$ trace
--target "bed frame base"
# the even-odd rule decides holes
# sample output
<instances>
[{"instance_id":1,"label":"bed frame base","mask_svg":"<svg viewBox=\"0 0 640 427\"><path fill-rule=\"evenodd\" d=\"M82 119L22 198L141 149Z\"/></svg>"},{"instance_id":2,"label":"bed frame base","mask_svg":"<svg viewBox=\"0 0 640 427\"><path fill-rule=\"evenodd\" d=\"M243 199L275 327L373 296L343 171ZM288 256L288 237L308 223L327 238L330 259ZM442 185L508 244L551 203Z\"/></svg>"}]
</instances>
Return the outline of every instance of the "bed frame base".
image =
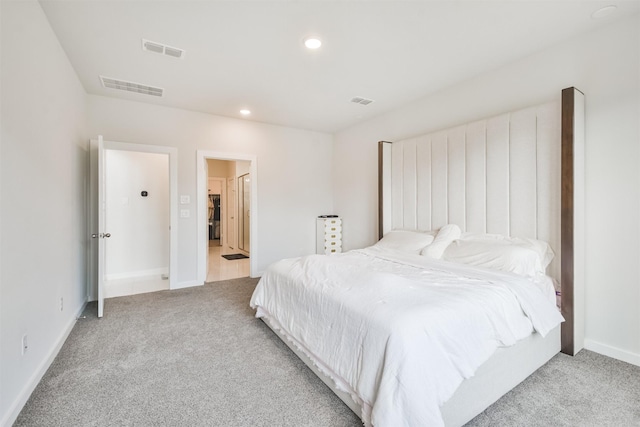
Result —
<instances>
[{"instance_id":1,"label":"bed frame base","mask_svg":"<svg viewBox=\"0 0 640 427\"><path fill-rule=\"evenodd\" d=\"M362 409L360 405L354 401L348 393L338 389L332 379L320 371L309 356L298 348L277 328L266 318L262 317L261 319L296 355L300 359L313 371L315 375L319 377L328 388L339 398L360 418L362 417Z\"/></svg>"},{"instance_id":2,"label":"bed frame base","mask_svg":"<svg viewBox=\"0 0 640 427\"><path fill-rule=\"evenodd\" d=\"M441 407L443 417L446 426L461 426L478 415L560 352L560 326L554 329L544 338L537 333L520 341L514 346L498 349L491 358L478 368L474 377L465 380L456 391L452 398ZM310 358L293 344L287 337L270 323L268 319L262 318L264 322L333 392L340 399L359 417L362 417L362 408L348 393L337 389L332 379L321 372Z\"/></svg>"},{"instance_id":3,"label":"bed frame base","mask_svg":"<svg viewBox=\"0 0 640 427\"><path fill-rule=\"evenodd\" d=\"M481 413L500 398L524 380L553 357L560 352L560 326L556 326L544 339L539 333L535 333L512 346L499 348L489 360L479 367L474 376L464 381L449 400L441 408L443 417L447 426L462 426Z\"/></svg>"}]
</instances>

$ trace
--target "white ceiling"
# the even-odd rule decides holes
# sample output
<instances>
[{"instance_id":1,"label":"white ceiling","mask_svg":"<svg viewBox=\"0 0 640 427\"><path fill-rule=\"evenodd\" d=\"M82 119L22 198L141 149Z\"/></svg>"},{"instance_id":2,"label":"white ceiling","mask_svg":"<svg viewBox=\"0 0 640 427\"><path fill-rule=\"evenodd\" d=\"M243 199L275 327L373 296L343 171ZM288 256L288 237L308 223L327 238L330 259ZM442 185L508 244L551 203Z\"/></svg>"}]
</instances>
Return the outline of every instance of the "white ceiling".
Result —
<instances>
[{"instance_id":1,"label":"white ceiling","mask_svg":"<svg viewBox=\"0 0 640 427\"><path fill-rule=\"evenodd\" d=\"M563 0L559 1L463 1L441 0L401 2L386 1L221 1L41 0L42 7L87 92L93 94L151 103L231 117L240 117L239 110L246 107L252 111L249 120L327 132L334 132L394 109L438 90L523 57L578 34L640 11L640 1ZM101 87L99 75L165 88L164 97L159 98ZM143 51L140 44L143 38L183 49L187 52L182 60ZM324 43L318 51L309 51L302 44L307 35L318 35ZM619 6L614 13L601 19L591 19L591 13L609 3ZM373 99L375 103L365 106L349 102L355 96Z\"/></svg>"}]
</instances>

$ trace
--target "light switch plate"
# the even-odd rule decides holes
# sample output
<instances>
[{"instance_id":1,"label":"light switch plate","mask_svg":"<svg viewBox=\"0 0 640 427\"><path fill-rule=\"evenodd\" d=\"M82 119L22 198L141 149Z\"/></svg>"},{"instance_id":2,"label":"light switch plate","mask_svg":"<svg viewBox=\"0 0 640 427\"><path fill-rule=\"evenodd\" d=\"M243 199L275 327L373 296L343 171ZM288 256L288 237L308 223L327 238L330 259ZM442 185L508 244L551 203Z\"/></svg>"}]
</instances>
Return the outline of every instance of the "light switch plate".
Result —
<instances>
[{"instance_id":1,"label":"light switch plate","mask_svg":"<svg viewBox=\"0 0 640 427\"><path fill-rule=\"evenodd\" d=\"M180 217L183 218L189 218L190 216L190 210L188 209L181 209L180 212Z\"/></svg>"},{"instance_id":2,"label":"light switch plate","mask_svg":"<svg viewBox=\"0 0 640 427\"><path fill-rule=\"evenodd\" d=\"M180 204L189 204L190 202L190 196L188 195L181 195L180 198Z\"/></svg>"}]
</instances>

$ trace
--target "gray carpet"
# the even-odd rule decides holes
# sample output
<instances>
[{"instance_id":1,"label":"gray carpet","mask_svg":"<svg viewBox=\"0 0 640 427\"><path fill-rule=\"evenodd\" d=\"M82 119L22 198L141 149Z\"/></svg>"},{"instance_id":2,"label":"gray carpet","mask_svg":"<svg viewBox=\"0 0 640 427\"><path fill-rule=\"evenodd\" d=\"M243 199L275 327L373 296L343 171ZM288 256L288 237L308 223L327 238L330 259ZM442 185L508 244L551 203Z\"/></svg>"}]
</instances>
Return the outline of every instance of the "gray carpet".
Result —
<instances>
[{"instance_id":1,"label":"gray carpet","mask_svg":"<svg viewBox=\"0 0 640 427\"><path fill-rule=\"evenodd\" d=\"M96 319L96 305L87 307L86 318L79 320L54 362L18 417L17 426L360 426L360 420L258 319L247 305L257 280L237 279L209 284L202 287L110 299L106 301L104 319ZM583 350L576 358L559 355L519 386L471 422L468 426L640 426L640 368Z\"/></svg>"}]
</instances>

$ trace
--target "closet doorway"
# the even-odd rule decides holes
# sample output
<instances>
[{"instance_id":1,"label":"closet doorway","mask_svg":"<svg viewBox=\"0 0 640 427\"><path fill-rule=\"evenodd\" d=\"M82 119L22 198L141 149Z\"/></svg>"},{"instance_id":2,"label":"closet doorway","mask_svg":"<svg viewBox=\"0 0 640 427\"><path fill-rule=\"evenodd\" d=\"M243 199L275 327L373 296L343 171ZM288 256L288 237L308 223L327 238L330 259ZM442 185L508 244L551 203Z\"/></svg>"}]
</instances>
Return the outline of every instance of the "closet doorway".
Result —
<instances>
[{"instance_id":1,"label":"closet doorway","mask_svg":"<svg viewBox=\"0 0 640 427\"><path fill-rule=\"evenodd\" d=\"M211 173L219 173L216 168L212 167L211 162L220 162L213 160L209 160L209 173L207 190L208 202L207 214L208 220L207 237L209 241L209 246L224 246L228 233L224 232L227 225L226 210L226 180L224 177L212 176Z\"/></svg>"},{"instance_id":2,"label":"closet doorway","mask_svg":"<svg viewBox=\"0 0 640 427\"><path fill-rule=\"evenodd\" d=\"M198 268L199 277L203 272L203 282L212 282L250 276L252 261L251 245L252 213L252 176L253 160L233 159L203 156L203 174L198 170L199 201L202 180L206 182L203 196L205 212L202 218L200 214L201 202L198 203L199 225L200 218L205 219L203 228L199 226L198 238L204 240L204 258L200 252L198 260L202 260Z\"/></svg>"}]
</instances>

